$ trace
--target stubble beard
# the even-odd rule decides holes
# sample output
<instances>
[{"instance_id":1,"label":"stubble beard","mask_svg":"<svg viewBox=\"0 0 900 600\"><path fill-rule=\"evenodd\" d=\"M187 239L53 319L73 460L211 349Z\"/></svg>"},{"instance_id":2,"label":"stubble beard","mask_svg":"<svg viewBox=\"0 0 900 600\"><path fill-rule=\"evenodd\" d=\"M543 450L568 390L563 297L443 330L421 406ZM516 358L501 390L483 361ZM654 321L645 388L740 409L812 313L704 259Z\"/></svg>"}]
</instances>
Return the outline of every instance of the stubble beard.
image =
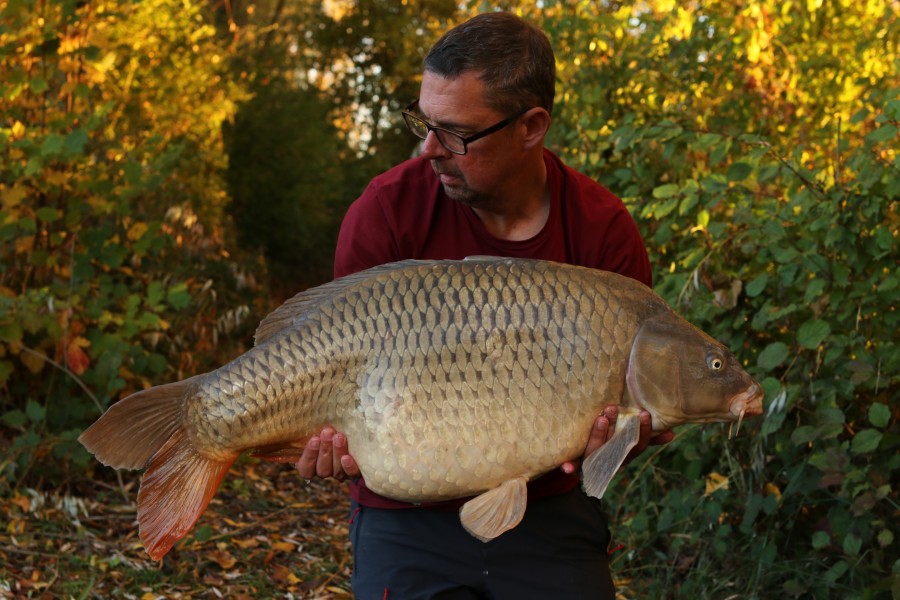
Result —
<instances>
[{"instance_id":1,"label":"stubble beard","mask_svg":"<svg viewBox=\"0 0 900 600\"><path fill-rule=\"evenodd\" d=\"M433 163L433 167L437 175L445 174L453 176L457 181L458 185L452 185L440 183L447 197L465 206L476 209L489 209L494 204L491 198L487 195L476 191L470 188L462 175L458 173L452 173L438 170Z\"/></svg>"}]
</instances>

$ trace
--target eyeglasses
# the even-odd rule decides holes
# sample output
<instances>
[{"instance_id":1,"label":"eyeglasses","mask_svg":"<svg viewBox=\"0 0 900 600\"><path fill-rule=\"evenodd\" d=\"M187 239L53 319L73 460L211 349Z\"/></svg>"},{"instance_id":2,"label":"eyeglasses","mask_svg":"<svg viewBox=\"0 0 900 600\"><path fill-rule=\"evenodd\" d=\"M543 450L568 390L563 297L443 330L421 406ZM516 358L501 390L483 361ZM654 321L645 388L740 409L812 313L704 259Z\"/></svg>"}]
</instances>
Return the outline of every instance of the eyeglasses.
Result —
<instances>
[{"instance_id":1,"label":"eyeglasses","mask_svg":"<svg viewBox=\"0 0 900 600\"><path fill-rule=\"evenodd\" d=\"M530 109L526 108L485 129L466 137L457 132L431 124L412 112L418 108L418 99L402 110L402 115L409 130L417 137L425 140L429 131L433 131L441 145L447 150L457 155L465 155L468 150L468 144L501 130Z\"/></svg>"}]
</instances>

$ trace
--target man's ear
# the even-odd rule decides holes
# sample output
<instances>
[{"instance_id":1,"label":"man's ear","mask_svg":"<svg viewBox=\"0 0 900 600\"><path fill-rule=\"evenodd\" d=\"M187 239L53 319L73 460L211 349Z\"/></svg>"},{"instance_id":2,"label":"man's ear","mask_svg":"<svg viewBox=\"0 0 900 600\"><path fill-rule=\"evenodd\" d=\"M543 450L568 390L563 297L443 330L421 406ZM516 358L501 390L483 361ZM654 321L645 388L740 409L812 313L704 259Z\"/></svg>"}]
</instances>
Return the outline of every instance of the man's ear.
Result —
<instances>
[{"instance_id":1,"label":"man's ear","mask_svg":"<svg viewBox=\"0 0 900 600\"><path fill-rule=\"evenodd\" d=\"M522 123L525 128L525 136L523 140L524 149L529 149L535 146L543 147L545 137L548 132L551 118L549 113L543 108L536 107L531 109L522 116Z\"/></svg>"}]
</instances>

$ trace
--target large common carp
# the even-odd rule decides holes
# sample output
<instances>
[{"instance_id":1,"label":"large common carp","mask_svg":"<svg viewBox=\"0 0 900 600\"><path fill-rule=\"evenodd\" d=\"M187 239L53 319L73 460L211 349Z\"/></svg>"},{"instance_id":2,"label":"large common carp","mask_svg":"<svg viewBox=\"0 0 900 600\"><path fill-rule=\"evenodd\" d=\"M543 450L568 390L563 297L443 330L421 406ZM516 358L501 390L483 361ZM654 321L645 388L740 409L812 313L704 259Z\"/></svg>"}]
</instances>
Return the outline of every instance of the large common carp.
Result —
<instances>
[{"instance_id":1,"label":"large common carp","mask_svg":"<svg viewBox=\"0 0 900 600\"><path fill-rule=\"evenodd\" d=\"M656 431L687 422L733 422L762 412L761 391L728 349L685 321L645 285L613 273L543 261L478 257L461 261L407 261L373 268L298 294L260 322L254 348L213 372L138 392L111 406L79 439L104 465L145 470L138 498L140 536L150 556L159 559L194 526L236 458L248 449L265 458L298 457L303 442L328 423L344 433L369 489L400 501L421 502L475 496L460 509L463 524L474 536L486 541L517 525L525 509L526 481L580 456L603 404L620 404L616 435L582 464L585 491L599 498L637 439L640 408L650 411Z\"/></svg>"}]
</instances>

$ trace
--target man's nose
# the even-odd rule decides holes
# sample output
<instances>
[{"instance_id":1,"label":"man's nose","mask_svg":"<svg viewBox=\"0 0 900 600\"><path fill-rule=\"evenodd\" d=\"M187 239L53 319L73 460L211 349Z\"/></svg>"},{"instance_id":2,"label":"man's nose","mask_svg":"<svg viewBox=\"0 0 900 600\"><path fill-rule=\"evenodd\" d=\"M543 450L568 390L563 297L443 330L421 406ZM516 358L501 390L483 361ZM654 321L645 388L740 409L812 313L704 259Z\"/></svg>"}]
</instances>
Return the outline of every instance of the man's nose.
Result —
<instances>
[{"instance_id":1,"label":"man's nose","mask_svg":"<svg viewBox=\"0 0 900 600\"><path fill-rule=\"evenodd\" d=\"M421 156L426 159L431 160L449 157L452 153L443 146L440 142L437 135L434 131L429 131L425 138L421 143Z\"/></svg>"}]
</instances>

